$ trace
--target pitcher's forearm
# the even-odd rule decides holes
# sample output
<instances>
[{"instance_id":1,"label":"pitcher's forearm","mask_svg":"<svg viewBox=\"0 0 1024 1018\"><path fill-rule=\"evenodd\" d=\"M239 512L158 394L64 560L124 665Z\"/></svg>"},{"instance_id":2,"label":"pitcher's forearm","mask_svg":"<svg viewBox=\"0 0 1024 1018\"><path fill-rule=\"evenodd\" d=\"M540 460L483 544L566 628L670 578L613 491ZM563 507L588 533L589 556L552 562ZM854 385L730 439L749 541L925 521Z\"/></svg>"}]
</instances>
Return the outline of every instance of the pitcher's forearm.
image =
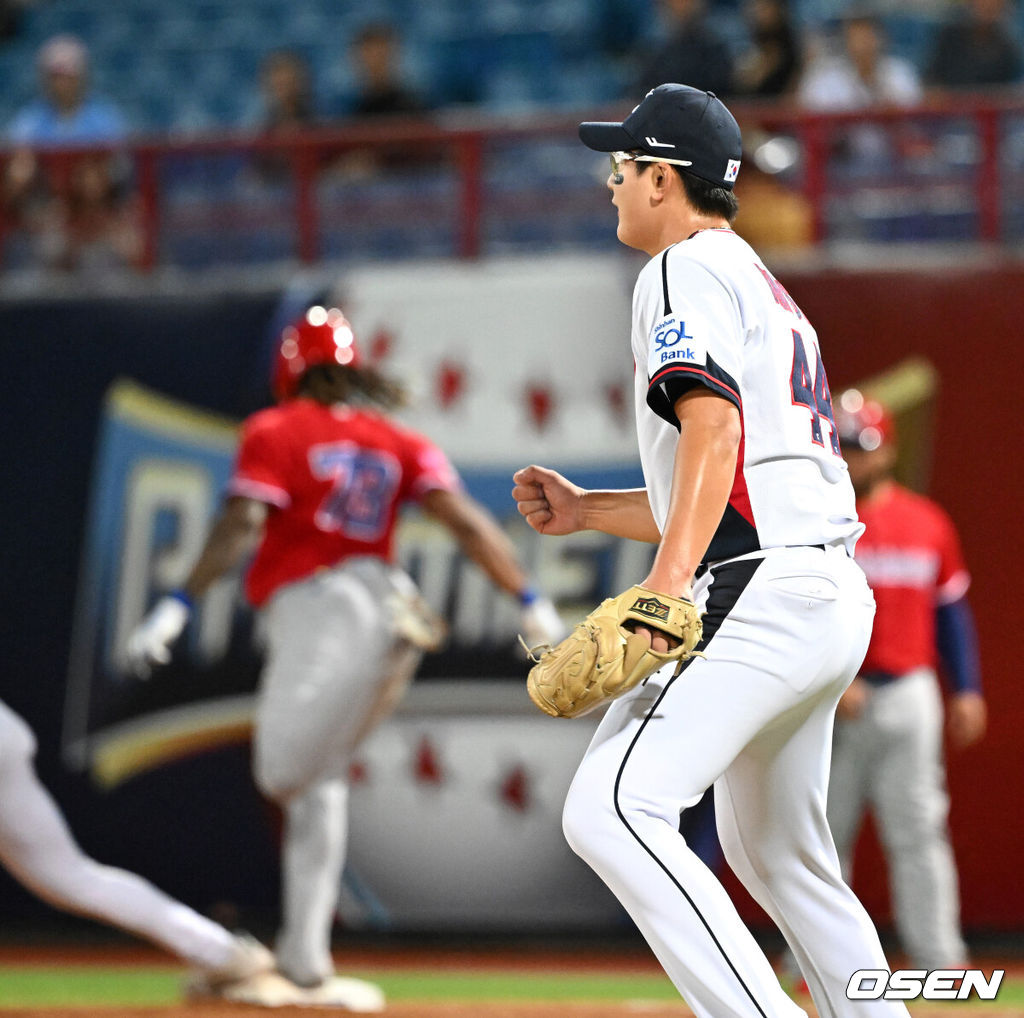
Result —
<instances>
[{"instance_id":1,"label":"pitcher's forearm","mask_svg":"<svg viewBox=\"0 0 1024 1018\"><path fill-rule=\"evenodd\" d=\"M655 544L660 542L661 536L651 510L646 489L627 489L623 490L587 490L582 497L581 512L585 529L598 531L619 537Z\"/></svg>"}]
</instances>

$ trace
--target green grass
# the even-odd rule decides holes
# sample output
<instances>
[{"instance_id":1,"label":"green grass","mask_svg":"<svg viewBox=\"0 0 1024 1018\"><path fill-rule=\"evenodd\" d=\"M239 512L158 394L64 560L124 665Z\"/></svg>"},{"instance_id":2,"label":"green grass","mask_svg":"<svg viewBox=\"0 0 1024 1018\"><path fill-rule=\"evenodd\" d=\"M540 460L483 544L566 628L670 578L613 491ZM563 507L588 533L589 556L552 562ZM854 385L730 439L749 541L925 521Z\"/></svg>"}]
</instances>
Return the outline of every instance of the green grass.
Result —
<instances>
[{"instance_id":1,"label":"green grass","mask_svg":"<svg viewBox=\"0 0 1024 1018\"><path fill-rule=\"evenodd\" d=\"M1 966L0 971L0 1011L4 1008L93 1004L100 1006L118 1005L143 1006L169 1004L181 999L182 975L166 969L152 969L140 967L56 966L37 966L25 967Z\"/></svg>"},{"instance_id":2,"label":"green grass","mask_svg":"<svg viewBox=\"0 0 1024 1018\"><path fill-rule=\"evenodd\" d=\"M403 971L362 969L343 973L379 983L390 1000L446 1000L469 1001L502 1000L677 1000L677 993L665 976L657 975L523 973L499 971ZM182 974L165 969L132 967L58 966L0 967L0 1012L5 1008L93 1004L99 1006L160 1006L181 1000Z\"/></svg>"},{"instance_id":3,"label":"green grass","mask_svg":"<svg viewBox=\"0 0 1024 1018\"><path fill-rule=\"evenodd\" d=\"M645 1000L660 1001L679 999L667 978L658 974L513 972L496 969L464 972L366 968L344 973L379 983L390 1000L459 1001L510 1001L514 1000L573 1001ZM79 1005L144 1007L170 1005L180 1000L183 975L175 969L131 966L43 965L35 966L0 966L0 1009ZM1005 978L996 1003L1002 1007L1018 1005L1024 1008L1024 977Z\"/></svg>"},{"instance_id":4,"label":"green grass","mask_svg":"<svg viewBox=\"0 0 1024 1018\"><path fill-rule=\"evenodd\" d=\"M605 1001L610 1000L678 1000L678 993L666 977L658 974L625 974L575 973L568 974L521 972L470 972L464 973L442 972L396 972L362 975L379 983L392 1000L428 999L437 1000L542 1000L546 1001L573 1000Z\"/></svg>"},{"instance_id":5,"label":"green grass","mask_svg":"<svg viewBox=\"0 0 1024 1018\"><path fill-rule=\"evenodd\" d=\"M998 1002L1004 1006L1009 1004L1021 1006L1024 1009L1024 979L1016 978L1011 980L1010 977L1005 977L998 994Z\"/></svg>"}]
</instances>

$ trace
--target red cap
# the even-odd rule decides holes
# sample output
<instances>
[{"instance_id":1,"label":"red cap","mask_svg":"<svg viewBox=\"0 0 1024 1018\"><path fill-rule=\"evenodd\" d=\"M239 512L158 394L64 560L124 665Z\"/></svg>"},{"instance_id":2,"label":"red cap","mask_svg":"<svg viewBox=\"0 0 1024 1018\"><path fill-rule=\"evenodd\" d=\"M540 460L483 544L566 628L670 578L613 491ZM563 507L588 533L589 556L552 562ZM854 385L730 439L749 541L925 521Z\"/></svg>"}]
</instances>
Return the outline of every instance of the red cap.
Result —
<instances>
[{"instance_id":1,"label":"red cap","mask_svg":"<svg viewBox=\"0 0 1024 1018\"><path fill-rule=\"evenodd\" d=\"M327 309L318 305L309 308L303 316L285 328L282 332L272 371L272 387L275 398L280 402L292 398L297 394L300 381L308 369L318 364L334 364L352 367L358 366L360 359L352 326L338 308Z\"/></svg>"},{"instance_id":2,"label":"red cap","mask_svg":"<svg viewBox=\"0 0 1024 1018\"><path fill-rule=\"evenodd\" d=\"M895 439L895 427L892 417L883 405L876 400L865 397L858 389L848 389L841 393L834 403L834 415L837 432L842 446L872 452Z\"/></svg>"}]
</instances>

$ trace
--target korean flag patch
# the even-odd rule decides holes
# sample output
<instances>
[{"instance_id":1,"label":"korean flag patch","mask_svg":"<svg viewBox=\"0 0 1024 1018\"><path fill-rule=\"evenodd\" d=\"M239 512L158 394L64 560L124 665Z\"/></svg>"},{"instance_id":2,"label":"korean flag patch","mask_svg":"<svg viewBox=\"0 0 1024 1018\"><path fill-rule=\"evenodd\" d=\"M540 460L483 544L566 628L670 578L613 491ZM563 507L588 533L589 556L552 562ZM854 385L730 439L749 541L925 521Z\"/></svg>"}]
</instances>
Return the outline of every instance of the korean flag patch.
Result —
<instances>
[{"instance_id":1,"label":"korean flag patch","mask_svg":"<svg viewBox=\"0 0 1024 1018\"><path fill-rule=\"evenodd\" d=\"M727 182L735 182L738 176L741 164L742 163L738 160L729 159L727 164L727 168L723 179Z\"/></svg>"}]
</instances>

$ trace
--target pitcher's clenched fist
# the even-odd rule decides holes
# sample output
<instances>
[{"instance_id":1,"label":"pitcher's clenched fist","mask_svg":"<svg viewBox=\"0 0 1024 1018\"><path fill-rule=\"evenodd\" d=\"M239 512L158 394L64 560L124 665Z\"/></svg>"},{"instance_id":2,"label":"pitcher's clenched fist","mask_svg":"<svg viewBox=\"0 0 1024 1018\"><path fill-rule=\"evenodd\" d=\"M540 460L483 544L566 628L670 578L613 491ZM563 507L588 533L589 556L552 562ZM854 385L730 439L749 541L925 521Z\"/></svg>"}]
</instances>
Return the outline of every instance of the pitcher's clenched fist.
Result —
<instances>
[{"instance_id":1,"label":"pitcher's clenched fist","mask_svg":"<svg viewBox=\"0 0 1024 1018\"><path fill-rule=\"evenodd\" d=\"M583 521L582 498L586 491L555 471L542 467L531 465L516 472L513 476L515 486L512 493L520 513L531 527L539 533L558 536L570 534L585 528Z\"/></svg>"}]
</instances>

